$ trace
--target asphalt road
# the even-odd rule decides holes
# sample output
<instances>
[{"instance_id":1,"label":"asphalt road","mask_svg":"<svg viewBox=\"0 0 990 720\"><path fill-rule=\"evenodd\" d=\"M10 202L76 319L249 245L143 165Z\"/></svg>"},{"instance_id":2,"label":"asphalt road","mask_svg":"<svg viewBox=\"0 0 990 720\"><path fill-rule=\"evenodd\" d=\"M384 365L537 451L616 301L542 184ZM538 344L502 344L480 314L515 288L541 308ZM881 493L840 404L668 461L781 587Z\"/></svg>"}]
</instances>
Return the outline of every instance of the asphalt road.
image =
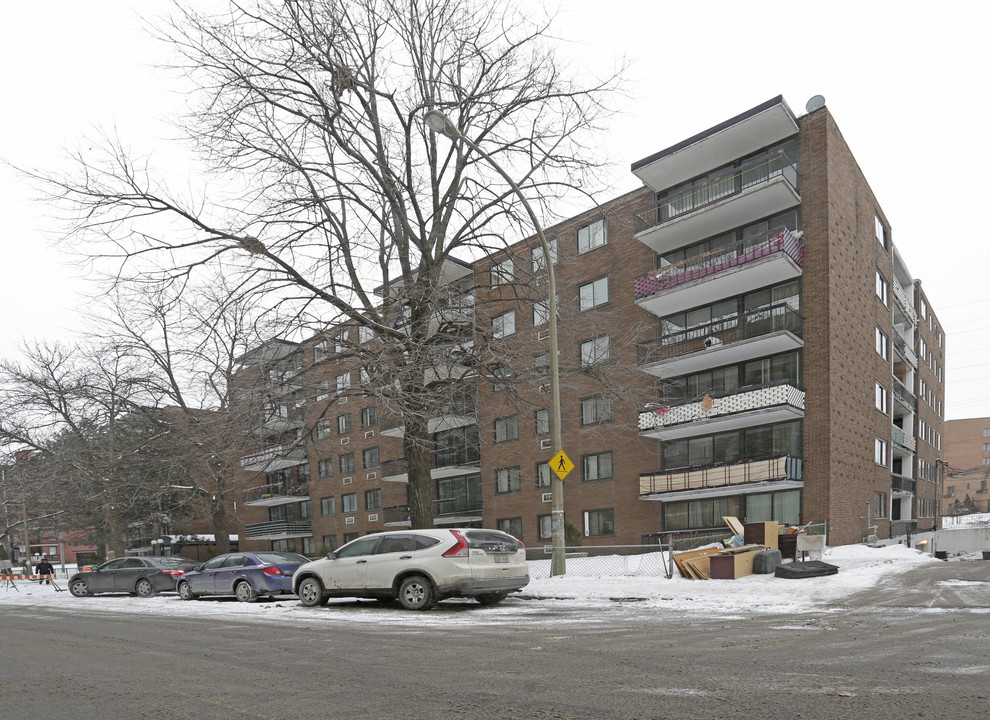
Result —
<instances>
[{"instance_id":1,"label":"asphalt road","mask_svg":"<svg viewBox=\"0 0 990 720\"><path fill-rule=\"evenodd\" d=\"M800 615L706 616L645 612L633 602L590 613L577 602L571 611L531 612L536 600L514 599L502 606L499 624L470 625L471 603L440 605L424 623L417 614L361 602L300 611L298 624L225 620L221 600L216 618L146 617L101 611L98 597L59 611L4 605L0 635L0 696L3 718L412 718L584 720L594 718L675 719L986 718L990 710L990 561L920 566L825 611ZM404 613L386 627L368 620L384 613Z\"/></svg>"}]
</instances>

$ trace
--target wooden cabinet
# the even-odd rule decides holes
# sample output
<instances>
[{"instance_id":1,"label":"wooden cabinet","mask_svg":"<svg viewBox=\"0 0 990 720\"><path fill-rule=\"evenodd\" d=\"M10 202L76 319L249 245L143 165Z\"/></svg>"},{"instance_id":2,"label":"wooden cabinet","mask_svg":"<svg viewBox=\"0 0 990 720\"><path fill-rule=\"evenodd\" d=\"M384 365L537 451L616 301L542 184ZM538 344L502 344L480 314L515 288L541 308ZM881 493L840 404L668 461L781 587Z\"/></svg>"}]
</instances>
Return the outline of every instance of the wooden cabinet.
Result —
<instances>
[{"instance_id":1,"label":"wooden cabinet","mask_svg":"<svg viewBox=\"0 0 990 720\"><path fill-rule=\"evenodd\" d=\"M753 544L762 545L775 549L779 549L778 544L778 538L780 530L780 526L778 522L774 521L766 522L746 523L743 525L744 531L744 540L745 544Z\"/></svg>"},{"instance_id":2,"label":"wooden cabinet","mask_svg":"<svg viewBox=\"0 0 990 720\"><path fill-rule=\"evenodd\" d=\"M753 566L756 554L765 549L764 547L755 547L753 548L742 548L735 552L719 554L710 556L710 578L715 579L736 579L753 573Z\"/></svg>"}]
</instances>

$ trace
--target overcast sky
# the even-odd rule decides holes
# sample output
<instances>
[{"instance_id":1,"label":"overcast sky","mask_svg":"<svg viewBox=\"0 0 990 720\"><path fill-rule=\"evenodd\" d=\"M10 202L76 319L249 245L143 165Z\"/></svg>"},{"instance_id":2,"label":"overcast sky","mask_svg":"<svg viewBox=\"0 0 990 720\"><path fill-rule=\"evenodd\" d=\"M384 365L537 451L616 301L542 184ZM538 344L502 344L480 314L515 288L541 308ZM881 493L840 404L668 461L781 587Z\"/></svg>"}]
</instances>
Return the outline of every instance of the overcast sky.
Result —
<instances>
[{"instance_id":1,"label":"overcast sky","mask_svg":"<svg viewBox=\"0 0 990 720\"><path fill-rule=\"evenodd\" d=\"M976 2L943 2L936 13L920 11L920 3L831 1L827 6L789 2L671 2L563 0L555 31L576 63L604 72L625 57L633 63L627 75L629 97L619 102L621 113L602 139L615 163L611 171L617 193L638 186L629 164L780 94L799 115L810 97L822 94L892 225L892 237L910 271L921 280L947 334L947 419L990 416L990 293L985 275L988 257L984 227L984 182L973 180L989 164L988 134L977 130L987 118L985 21ZM98 127L116 132L142 154L163 152L171 132L167 117L181 111L182 98L168 91L174 84L154 67L165 52L142 32L134 8L150 14L168 8L166 0L105 0L91 4L56 0L45 3L7 3L0 29L0 65L4 70L4 111L0 117L0 159L37 167L53 167ZM13 174L0 166L0 215L4 220L4 259L0 266L0 357L11 357L24 338L65 338L79 325L73 310L84 304L85 282L46 244L47 210Z\"/></svg>"}]
</instances>

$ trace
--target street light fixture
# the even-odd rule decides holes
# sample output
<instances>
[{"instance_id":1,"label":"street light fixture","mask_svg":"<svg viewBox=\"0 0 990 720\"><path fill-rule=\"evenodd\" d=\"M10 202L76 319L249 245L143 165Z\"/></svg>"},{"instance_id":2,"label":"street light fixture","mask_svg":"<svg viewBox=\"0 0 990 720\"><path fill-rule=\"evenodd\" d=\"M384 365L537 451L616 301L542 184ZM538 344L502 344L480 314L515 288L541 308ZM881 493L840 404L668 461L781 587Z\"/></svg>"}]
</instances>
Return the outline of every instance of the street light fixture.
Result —
<instances>
[{"instance_id":1,"label":"street light fixture","mask_svg":"<svg viewBox=\"0 0 990 720\"><path fill-rule=\"evenodd\" d=\"M542 248L547 272L548 287L549 341L551 399L551 424L552 446L554 456L562 450L559 368L557 322L557 308L555 274L550 247L536 214L519 187L499 164L476 144L465 136L445 114L432 108L425 115L424 122L432 132L463 142L488 162L509 185L524 207L535 229ZM563 495L563 481L556 473L551 472L551 535L552 545L551 576L564 575L566 571Z\"/></svg>"}]
</instances>

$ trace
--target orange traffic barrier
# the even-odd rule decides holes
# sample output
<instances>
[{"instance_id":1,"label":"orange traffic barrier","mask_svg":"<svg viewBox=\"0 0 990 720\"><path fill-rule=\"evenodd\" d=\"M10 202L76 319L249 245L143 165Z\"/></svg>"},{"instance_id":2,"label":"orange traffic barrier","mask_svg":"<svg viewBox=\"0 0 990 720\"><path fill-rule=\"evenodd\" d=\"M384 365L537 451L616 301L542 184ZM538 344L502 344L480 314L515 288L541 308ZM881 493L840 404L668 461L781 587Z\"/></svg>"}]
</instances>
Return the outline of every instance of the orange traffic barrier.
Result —
<instances>
[{"instance_id":1,"label":"orange traffic barrier","mask_svg":"<svg viewBox=\"0 0 990 720\"><path fill-rule=\"evenodd\" d=\"M0 575L0 580L4 581L6 590L12 589L19 590L14 583L15 580L31 580L40 581L48 580L57 591L62 591L56 581L56 575L52 574L44 575L10 574Z\"/></svg>"}]
</instances>

